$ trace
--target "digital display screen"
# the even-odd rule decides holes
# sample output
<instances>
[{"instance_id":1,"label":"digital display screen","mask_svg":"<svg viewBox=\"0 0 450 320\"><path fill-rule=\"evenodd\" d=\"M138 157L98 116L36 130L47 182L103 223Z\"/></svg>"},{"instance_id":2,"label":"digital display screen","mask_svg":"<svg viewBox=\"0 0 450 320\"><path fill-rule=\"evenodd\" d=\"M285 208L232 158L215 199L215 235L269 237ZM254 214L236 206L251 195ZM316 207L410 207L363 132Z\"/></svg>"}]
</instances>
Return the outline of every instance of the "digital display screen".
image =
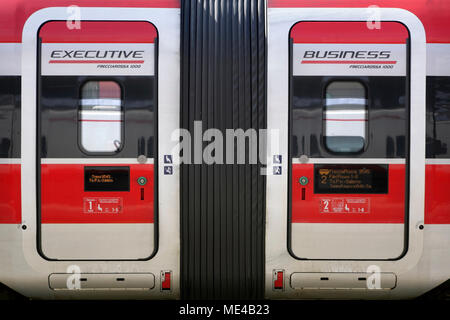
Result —
<instances>
[{"instance_id":1,"label":"digital display screen","mask_svg":"<svg viewBox=\"0 0 450 320\"><path fill-rule=\"evenodd\" d=\"M130 187L130 168L127 166L86 166L84 169L84 191L129 191Z\"/></svg>"},{"instance_id":2,"label":"digital display screen","mask_svg":"<svg viewBox=\"0 0 450 320\"><path fill-rule=\"evenodd\" d=\"M388 193L388 173L389 169L388 165L342 164L331 165L325 164L314 165L314 192L317 194L384 194Z\"/></svg>"}]
</instances>

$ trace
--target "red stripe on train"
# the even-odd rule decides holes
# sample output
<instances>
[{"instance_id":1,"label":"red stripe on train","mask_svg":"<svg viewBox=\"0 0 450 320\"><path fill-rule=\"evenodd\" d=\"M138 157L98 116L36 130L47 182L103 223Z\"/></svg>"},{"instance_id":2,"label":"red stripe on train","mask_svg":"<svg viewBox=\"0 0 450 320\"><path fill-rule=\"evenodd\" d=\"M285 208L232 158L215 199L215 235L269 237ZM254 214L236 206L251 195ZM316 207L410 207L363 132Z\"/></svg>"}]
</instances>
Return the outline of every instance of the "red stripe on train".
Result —
<instances>
[{"instance_id":1,"label":"red stripe on train","mask_svg":"<svg viewBox=\"0 0 450 320\"><path fill-rule=\"evenodd\" d=\"M318 202L301 200L302 192L302 186L298 183L298 179L303 175L312 177L313 171L313 165L306 165L294 164L292 176L292 222L341 223L403 223L402 208L393 213L392 200L396 199L397 207L400 205L400 191L403 187L404 175L400 173L402 165L390 165L389 184L389 191L394 191L396 195L390 200L386 198L386 195L373 195L369 197L377 202L371 201L371 206L375 205L374 216L352 215L348 216L334 215L320 216L319 209L319 198L328 196L326 195L313 195L313 182L310 178L310 186L305 191L305 199L310 199L312 197ZM450 224L450 198L447 193L450 187L450 165L442 164L427 164L426 168L425 191L425 224ZM346 197L342 195L328 195L330 197ZM366 195L358 195L358 197L366 198Z\"/></svg>"},{"instance_id":2,"label":"red stripe on train","mask_svg":"<svg viewBox=\"0 0 450 320\"><path fill-rule=\"evenodd\" d=\"M377 6L381 8L391 8L393 7L408 10L418 17L424 26L428 43L450 43L450 34L448 31L450 28L450 1L439 1L432 4L427 0L404 0L400 1L386 0L361 0L359 1L345 0L268 0L267 8L347 8L351 10L351 8L364 8L367 12L367 16L373 15L376 11L368 6ZM299 21L302 19L299 16Z\"/></svg>"},{"instance_id":3,"label":"red stripe on train","mask_svg":"<svg viewBox=\"0 0 450 320\"><path fill-rule=\"evenodd\" d=\"M294 43L304 43L308 44L321 43L333 44L334 43L361 44L381 43L386 44L405 44L408 34L407 30L402 24L394 22L385 22L381 23L381 29L368 29L366 22L299 22L291 28L290 37L294 39Z\"/></svg>"},{"instance_id":4,"label":"red stripe on train","mask_svg":"<svg viewBox=\"0 0 450 320\"><path fill-rule=\"evenodd\" d=\"M405 211L405 165L399 164L393 164L389 165L388 188L388 194L314 194L314 164L292 164L292 223L404 223ZM341 199L356 202L355 199L361 200L360 208L365 211L358 213L344 212L324 212L323 205L332 205L330 200ZM309 183L305 186L301 185L298 180L302 177L308 177ZM328 200L328 203L323 201Z\"/></svg>"},{"instance_id":5,"label":"red stripe on train","mask_svg":"<svg viewBox=\"0 0 450 320\"><path fill-rule=\"evenodd\" d=\"M84 192L84 164L41 164L41 223L154 223L154 164L143 164L115 165L130 167L130 192ZM106 213L97 210L98 203L95 199L102 199L106 202L114 200L112 204L105 203L105 206L120 207L120 212L116 213L112 212ZM138 185L137 181L140 176L147 177L147 182L145 186ZM102 166L102 164L94 164L91 166Z\"/></svg>"},{"instance_id":6,"label":"red stripe on train","mask_svg":"<svg viewBox=\"0 0 450 320\"><path fill-rule=\"evenodd\" d=\"M145 60L50 60L49 63L70 64L143 64Z\"/></svg>"},{"instance_id":7,"label":"red stripe on train","mask_svg":"<svg viewBox=\"0 0 450 320\"><path fill-rule=\"evenodd\" d=\"M52 21L44 24L40 30L39 34L43 43L153 43L157 35L157 31L153 24L147 22L119 21L82 21L80 25L80 29L68 29L65 21Z\"/></svg>"},{"instance_id":8,"label":"red stripe on train","mask_svg":"<svg viewBox=\"0 0 450 320\"><path fill-rule=\"evenodd\" d=\"M333 119L327 118L322 120L329 121L334 121L351 122L366 122L369 120L365 119Z\"/></svg>"},{"instance_id":9,"label":"red stripe on train","mask_svg":"<svg viewBox=\"0 0 450 320\"><path fill-rule=\"evenodd\" d=\"M21 164L0 164L0 224L20 224L22 219L21 216Z\"/></svg>"},{"instance_id":10,"label":"red stripe on train","mask_svg":"<svg viewBox=\"0 0 450 320\"><path fill-rule=\"evenodd\" d=\"M81 7L104 7L108 8L112 7L123 8L180 8L180 0L116 0L114 1L108 0L34 0L2 0L0 3L0 42L22 42L22 33L25 22L33 13L41 9L49 7L68 7L74 5ZM68 10L67 18L71 19L72 12ZM130 35L131 39L134 36Z\"/></svg>"},{"instance_id":11,"label":"red stripe on train","mask_svg":"<svg viewBox=\"0 0 450 320\"><path fill-rule=\"evenodd\" d=\"M444 164L426 164L425 191L425 224L450 224L450 198L449 194L450 186L450 165Z\"/></svg>"},{"instance_id":12,"label":"red stripe on train","mask_svg":"<svg viewBox=\"0 0 450 320\"><path fill-rule=\"evenodd\" d=\"M123 122L123 120L102 120L94 119L96 120L86 119L81 119L78 121L83 122Z\"/></svg>"},{"instance_id":13,"label":"red stripe on train","mask_svg":"<svg viewBox=\"0 0 450 320\"><path fill-rule=\"evenodd\" d=\"M425 207L425 224L450 224L450 199L448 195L448 191L450 187L450 165L426 165ZM21 224L21 164L0 164L0 224ZM58 200L58 205L62 210L58 212L64 216L60 216L54 212L57 216L49 220L58 221L66 221L63 223L72 223L67 221L67 213L73 214L73 208L70 208L70 204L74 202L72 193L69 191L74 188L72 181L68 182L64 180L54 183L62 188L59 193L68 198ZM302 195L298 181L297 176L293 176L293 201L296 196ZM71 168L65 168L66 172L61 172L62 177L72 177ZM79 184L82 178L74 185L78 185L78 194L81 190ZM310 196L311 190L305 193L305 196ZM65 166L63 165L50 165L53 166ZM46 183L52 183L47 179ZM79 212L74 214L79 215ZM153 205L151 207L153 211Z\"/></svg>"},{"instance_id":14,"label":"red stripe on train","mask_svg":"<svg viewBox=\"0 0 450 320\"><path fill-rule=\"evenodd\" d=\"M302 60L301 64L396 64L397 61L376 61L366 60L368 61L360 60L311 60Z\"/></svg>"}]
</instances>

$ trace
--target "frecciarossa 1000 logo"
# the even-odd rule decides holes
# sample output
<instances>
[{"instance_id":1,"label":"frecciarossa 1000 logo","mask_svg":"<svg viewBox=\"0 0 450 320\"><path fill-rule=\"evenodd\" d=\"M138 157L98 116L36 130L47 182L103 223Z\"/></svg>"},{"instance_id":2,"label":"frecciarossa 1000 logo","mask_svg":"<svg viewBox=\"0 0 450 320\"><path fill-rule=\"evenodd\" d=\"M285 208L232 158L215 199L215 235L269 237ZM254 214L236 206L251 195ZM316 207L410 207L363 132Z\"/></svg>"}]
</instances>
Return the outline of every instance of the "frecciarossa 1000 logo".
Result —
<instances>
[{"instance_id":1,"label":"frecciarossa 1000 logo","mask_svg":"<svg viewBox=\"0 0 450 320\"><path fill-rule=\"evenodd\" d=\"M52 50L50 57L56 60L50 60L50 63L58 61L64 61L60 59L143 59L145 50Z\"/></svg>"},{"instance_id":2,"label":"frecciarossa 1000 logo","mask_svg":"<svg viewBox=\"0 0 450 320\"><path fill-rule=\"evenodd\" d=\"M350 50L334 50L328 51L312 50L304 51L303 59L389 59L391 56L391 51L368 51L362 50L358 51Z\"/></svg>"},{"instance_id":3,"label":"frecciarossa 1000 logo","mask_svg":"<svg viewBox=\"0 0 450 320\"><path fill-rule=\"evenodd\" d=\"M293 74L297 76L328 75L333 75L376 76L402 76L406 75L406 45L402 44L302 44L296 44L293 44Z\"/></svg>"},{"instance_id":4,"label":"frecciarossa 1000 logo","mask_svg":"<svg viewBox=\"0 0 450 320\"><path fill-rule=\"evenodd\" d=\"M42 75L153 75L155 63L154 58L155 54L154 52L155 48L153 43L104 43L100 44L92 43L78 43L74 44L66 43L42 43Z\"/></svg>"}]
</instances>

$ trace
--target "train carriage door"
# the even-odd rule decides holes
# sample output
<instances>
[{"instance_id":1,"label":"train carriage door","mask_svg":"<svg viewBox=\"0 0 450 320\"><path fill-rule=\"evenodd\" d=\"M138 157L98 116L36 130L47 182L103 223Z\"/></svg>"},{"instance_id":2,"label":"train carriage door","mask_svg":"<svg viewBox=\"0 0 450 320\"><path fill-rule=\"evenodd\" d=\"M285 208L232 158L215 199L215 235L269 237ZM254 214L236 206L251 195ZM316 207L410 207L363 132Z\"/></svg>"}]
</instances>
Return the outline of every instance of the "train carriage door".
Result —
<instances>
[{"instance_id":1,"label":"train carriage door","mask_svg":"<svg viewBox=\"0 0 450 320\"><path fill-rule=\"evenodd\" d=\"M366 22L322 22L303 21L295 24L290 31L289 170L290 197L288 242L290 251L294 257L304 259L398 259L406 250L408 212L409 132L408 78L409 32L403 24L395 22L381 22L380 28L369 29Z\"/></svg>"},{"instance_id":2,"label":"train carriage door","mask_svg":"<svg viewBox=\"0 0 450 320\"><path fill-rule=\"evenodd\" d=\"M151 258L157 247L156 238L157 188L157 85L158 34L154 24L142 21L82 21L79 29L67 27L66 21L51 21L43 24L39 31L38 62L38 124L37 128L38 226L38 245L42 255L49 259L66 260L130 260Z\"/></svg>"}]
</instances>

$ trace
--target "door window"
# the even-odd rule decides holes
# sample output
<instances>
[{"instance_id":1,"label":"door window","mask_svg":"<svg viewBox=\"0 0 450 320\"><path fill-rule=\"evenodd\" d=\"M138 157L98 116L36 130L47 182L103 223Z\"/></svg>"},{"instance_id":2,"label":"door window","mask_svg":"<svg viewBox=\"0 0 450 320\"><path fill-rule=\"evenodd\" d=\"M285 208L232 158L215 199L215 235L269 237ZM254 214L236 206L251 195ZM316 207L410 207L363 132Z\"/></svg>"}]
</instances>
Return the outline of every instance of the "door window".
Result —
<instances>
[{"instance_id":1,"label":"door window","mask_svg":"<svg viewBox=\"0 0 450 320\"><path fill-rule=\"evenodd\" d=\"M363 85L356 81L333 81L326 88L325 106L323 118L324 142L327 149L334 153L357 153L363 151L366 143L366 127L368 119L367 113L366 91Z\"/></svg>"},{"instance_id":2,"label":"door window","mask_svg":"<svg viewBox=\"0 0 450 320\"><path fill-rule=\"evenodd\" d=\"M88 81L82 86L81 93L81 100L79 113L80 129L80 138L81 146L83 150L90 153L109 152L118 152L122 147L123 113L121 102L121 90L119 85L113 81Z\"/></svg>"}]
</instances>

